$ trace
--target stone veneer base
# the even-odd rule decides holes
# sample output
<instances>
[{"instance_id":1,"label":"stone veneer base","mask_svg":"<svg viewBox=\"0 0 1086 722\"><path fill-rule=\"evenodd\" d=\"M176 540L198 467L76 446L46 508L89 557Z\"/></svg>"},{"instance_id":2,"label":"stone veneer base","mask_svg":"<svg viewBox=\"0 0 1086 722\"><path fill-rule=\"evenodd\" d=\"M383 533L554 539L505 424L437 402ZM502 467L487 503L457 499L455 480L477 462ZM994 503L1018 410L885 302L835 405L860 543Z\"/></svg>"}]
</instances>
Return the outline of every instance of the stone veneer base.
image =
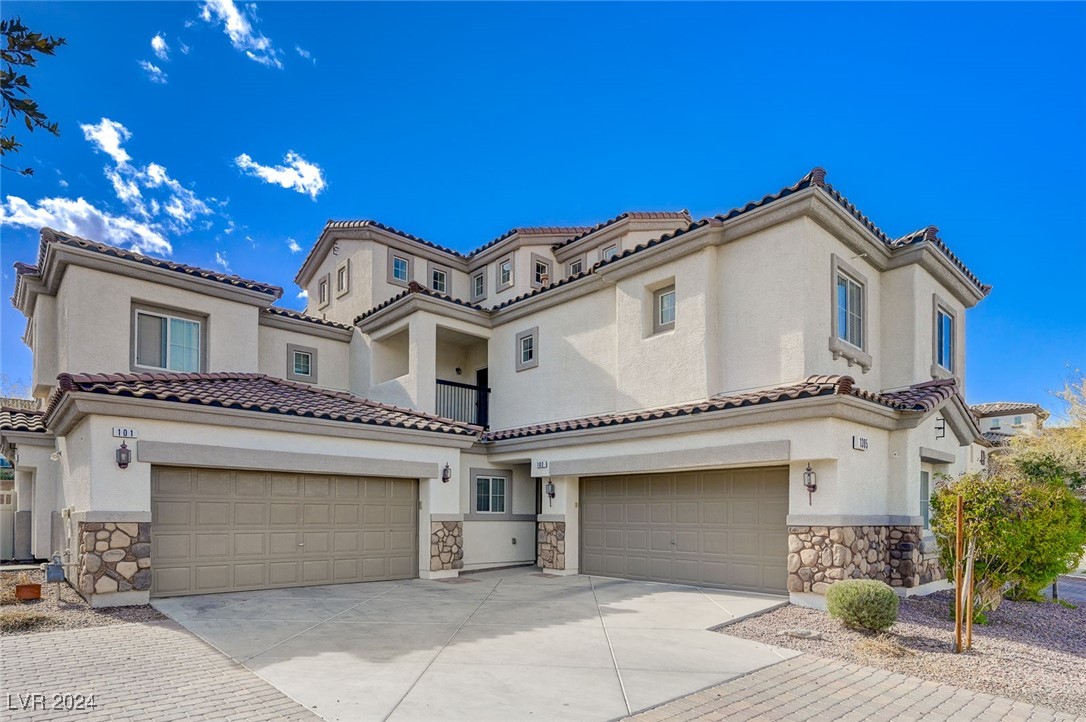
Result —
<instances>
[{"instance_id":1,"label":"stone veneer base","mask_svg":"<svg viewBox=\"0 0 1086 722\"><path fill-rule=\"evenodd\" d=\"M538 521L537 526L537 566L547 570L565 570L565 535L566 523L562 521Z\"/></svg>"},{"instance_id":2,"label":"stone veneer base","mask_svg":"<svg viewBox=\"0 0 1086 722\"><path fill-rule=\"evenodd\" d=\"M923 530L917 526L790 526L788 539L789 551L787 562L788 574L787 589L792 594L807 593L824 594L833 582L848 579L874 579L904 590L916 588L941 580L945 576L939 564L937 552L923 552L921 548Z\"/></svg>"},{"instance_id":3,"label":"stone veneer base","mask_svg":"<svg viewBox=\"0 0 1086 722\"><path fill-rule=\"evenodd\" d=\"M457 570L463 569L463 521L431 521L430 553L430 572Z\"/></svg>"},{"instance_id":4,"label":"stone veneer base","mask_svg":"<svg viewBox=\"0 0 1086 722\"><path fill-rule=\"evenodd\" d=\"M151 586L152 571L151 566L150 522L78 522L79 554L78 591L84 596L138 592L145 600ZM142 602L125 602L120 603L138 604ZM117 603L110 600L109 605Z\"/></svg>"}]
</instances>

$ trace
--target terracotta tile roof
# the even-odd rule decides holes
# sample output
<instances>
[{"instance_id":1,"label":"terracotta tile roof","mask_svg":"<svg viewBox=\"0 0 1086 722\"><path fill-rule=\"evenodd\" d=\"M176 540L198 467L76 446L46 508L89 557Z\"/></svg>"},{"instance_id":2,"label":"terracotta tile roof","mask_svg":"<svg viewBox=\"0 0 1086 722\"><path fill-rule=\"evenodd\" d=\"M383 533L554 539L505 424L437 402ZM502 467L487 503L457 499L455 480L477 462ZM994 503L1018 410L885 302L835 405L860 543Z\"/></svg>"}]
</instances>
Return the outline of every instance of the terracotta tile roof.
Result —
<instances>
[{"instance_id":1,"label":"terracotta tile roof","mask_svg":"<svg viewBox=\"0 0 1086 722\"><path fill-rule=\"evenodd\" d=\"M934 226L928 226L890 242L892 248L900 248L923 243L929 243L937 248L975 285L986 295L991 291L991 285L983 284L950 249L947 245L938 235L938 228Z\"/></svg>"},{"instance_id":2,"label":"terracotta tile roof","mask_svg":"<svg viewBox=\"0 0 1086 722\"><path fill-rule=\"evenodd\" d=\"M356 324L407 297L416 294L438 299L466 308L489 314L489 310L481 306L444 294L439 293L424 286L415 281L411 281L406 289L389 299L357 316L354 320Z\"/></svg>"},{"instance_id":3,"label":"terracotta tile roof","mask_svg":"<svg viewBox=\"0 0 1086 722\"><path fill-rule=\"evenodd\" d=\"M384 427L419 430L468 437L478 436L481 428L436 416L372 401L343 392L332 391L257 373L197 373L73 374L62 373L58 377L58 386L50 399L45 415L47 420L56 409L62 397L72 391L234 409L296 417L313 418Z\"/></svg>"},{"instance_id":4,"label":"terracotta tile roof","mask_svg":"<svg viewBox=\"0 0 1086 722\"><path fill-rule=\"evenodd\" d=\"M33 266L20 263L15 264L18 275L38 275L44 264L47 250L52 243L92 251L104 255L137 262L143 264L263 293L279 298L284 291L280 287L210 270L147 256L142 254L65 233L49 228L42 228L37 264Z\"/></svg>"},{"instance_id":5,"label":"terracotta tile roof","mask_svg":"<svg viewBox=\"0 0 1086 722\"><path fill-rule=\"evenodd\" d=\"M321 235L328 230L340 230L366 228L376 228L401 237L408 240L427 246L459 258L466 258L467 256L450 248L430 241L377 221L368 219L348 220L341 221L327 220ZM302 265L308 262L318 244L314 244Z\"/></svg>"},{"instance_id":6,"label":"terracotta tile roof","mask_svg":"<svg viewBox=\"0 0 1086 722\"><path fill-rule=\"evenodd\" d=\"M853 377L840 375L815 375L797 383L740 393L718 394L701 401L629 412L600 415L487 432L483 438L484 442L512 439L686 416L816 397L838 395L852 396L900 411L930 411L955 393L956 386L953 380L920 383L903 391L884 393L869 392L856 388Z\"/></svg>"},{"instance_id":7,"label":"terracotta tile roof","mask_svg":"<svg viewBox=\"0 0 1086 722\"><path fill-rule=\"evenodd\" d=\"M591 227L587 226L540 226L536 227L518 227L510 229L501 235L470 252L467 256L472 257L514 235L525 236L565 236L569 238L588 231ZM556 247L565 244L567 240L552 247Z\"/></svg>"},{"instance_id":8,"label":"terracotta tile roof","mask_svg":"<svg viewBox=\"0 0 1086 722\"><path fill-rule=\"evenodd\" d=\"M987 441L996 446L1007 446L1014 435L992 431L987 431L982 434L983 438Z\"/></svg>"},{"instance_id":9,"label":"terracotta tile roof","mask_svg":"<svg viewBox=\"0 0 1086 722\"><path fill-rule=\"evenodd\" d=\"M693 220L688 210L684 209L680 211L638 211L624 212L612 218L590 227L582 228L578 234L564 241L553 245L551 249L556 250L580 240L585 237L625 219L638 220L677 220L689 225Z\"/></svg>"},{"instance_id":10,"label":"terracotta tile roof","mask_svg":"<svg viewBox=\"0 0 1086 722\"><path fill-rule=\"evenodd\" d=\"M43 421L45 412L5 406L0 408L0 432L7 431L16 431L45 433L47 429Z\"/></svg>"},{"instance_id":11,"label":"terracotta tile roof","mask_svg":"<svg viewBox=\"0 0 1086 722\"><path fill-rule=\"evenodd\" d=\"M272 306L262 309L263 313L307 322L343 330L353 330L352 326L304 314L293 310L275 306Z\"/></svg>"},{"instance_id":12,"label":"terracotta tile roof","mask_svg":"<svg viewBox=\"0 0 1086 722\"><path fill-rule=\"evenodd\" d=\"M997 416L1001 415L1017 413L1034 413L1045 418L1049 417L1049 413L1037 404L1020 402L992 402L970 406L973 413L979 417Z\"/></svg>"}]
</instances>

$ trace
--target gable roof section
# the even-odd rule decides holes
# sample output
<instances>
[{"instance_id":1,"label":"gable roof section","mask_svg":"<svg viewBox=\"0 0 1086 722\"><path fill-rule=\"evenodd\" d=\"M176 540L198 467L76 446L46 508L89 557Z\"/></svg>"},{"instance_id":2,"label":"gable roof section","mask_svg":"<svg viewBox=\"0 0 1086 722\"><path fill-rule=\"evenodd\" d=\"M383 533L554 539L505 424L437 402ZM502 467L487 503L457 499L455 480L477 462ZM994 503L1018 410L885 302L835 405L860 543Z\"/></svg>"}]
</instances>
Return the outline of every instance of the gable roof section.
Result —
<instances>
[{"instance_id":1,"label":"gable roof section","mask_svg":"<svg viewBox=\"0 0 1086 722\"><path fill-rule=\"evenodd\" d=\"M130 374L63 374L58 375L58 386L49 400L43 421L49 423L64 396L74 392L163 401L351 423L473 437L482 432L479 427L436 416L372 401L344 392L331 391L258 373L152 373Z\"/></svg>"},{"instance_id":2,"label":"gable roof section","mask_svg":"<svg viewBox=\"0 0 1086 722\"><path fill-rule=\"evenodd\" d=\"M701 401L621 413L600 415L487 432L483 437L483 442L490 442L672 418L771 404L778 402L837 395L854 397L897 411L930 412L957 392L956 383L951 379L919 383L899 392L883 393L865 391L855 387L853 377L838 375L815 375L797 383L740 393L718 394Z\"/></svg>"},{"instance_id":3,"label":"gable roof section","mask_svg":"<svg viewBox=\"0 0 1086 722\"><path fill-rule=\"evenodd\" d=\"M197 267L157 258L103 243L82 238L46 227L41 230L38 256L36 265L31 266L23 263L16 263L17 285L23 276L40 276L46 262L49 248L54 245L67 246L175 272L181 274L213 281L279 298L284 290L277 286Z\"/></svg>"},{"instance_id":4,"label":"gable roof section","mask_svg":"<svg viewBox=\"0 0 1086 722\"><path fill-rule=\"evenodd\" d=\"M0 432L13 431L43 433L47 431L44 421L44 412L40 411L5 406L0 408Z\"/></svg>"},{"instance_id":5,"label":"gable roof section","mask_svg":"<svg viewBox=\"0 0 1086 722\"><path fill-rule=\"evenodd\" d=\"M684 209L678 212L664 211L646 212L642 211L626 212L590 227L585 227L576 235L552 246L552 251L574 243L586 237L623 220L679 220L689 224L693 220L688 210Z\"/></svg>"},{"instance_id":6,"label":"gable roof section","mask_svg":"<svg viewBox=\"0 0 1086 722\"><path fill-rule=\"evenodd\" d=\"M1033 413L1044 419L1048 419L1050 413L1037 404L1020 402L992 402L972 406L971 409L975 415L981 418L1018 413Z\"/></svg>"},{"instance_id":7,"label":"gable roof section","mask_svg":"<svg viewBox=\"0 0 1086 722\"><path fill-rule=\"evenodd\" d=\"M357 324L404 299L416 294L439 300L486 314L489 314L489 310L479 305L465 301L449 295L436 292L422 285L415 281L411 281L406 289L391 298L364 312L354 319L354 323Z\"/></svg>"},{"instance_id":8,"label":"gable roof section","mask_svg":"<svg viewBox=\"0 0 1086 722\"><path fill-rule=\"evenodd\" d=\"M929 243L935 247L979 289L986 295L990 292L991 286L982 283L950 249L947 245L938 235L938 227L931 225L890 242L891 249L895 249L918 245L922 243Z\"/></svg>"},{"instance_id":9,"label":"gable roof section","mask_svg":"<svg viewBox=\"0 0 1086 722\"><path fill-rule=\"evenodd\" d=\"M262 313L306 322L347 331L353 330L352 326L304 314L300 312L276 306L270 306L261 310Z\"/></svg>"}]
</instances>

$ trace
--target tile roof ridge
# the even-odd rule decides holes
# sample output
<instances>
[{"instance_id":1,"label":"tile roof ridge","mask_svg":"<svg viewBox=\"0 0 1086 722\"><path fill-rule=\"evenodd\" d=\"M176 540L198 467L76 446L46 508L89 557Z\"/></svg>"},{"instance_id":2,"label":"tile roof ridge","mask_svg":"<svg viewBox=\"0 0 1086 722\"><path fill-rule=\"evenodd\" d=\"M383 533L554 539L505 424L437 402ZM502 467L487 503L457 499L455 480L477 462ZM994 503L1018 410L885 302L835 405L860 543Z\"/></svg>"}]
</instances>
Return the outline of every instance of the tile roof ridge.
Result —
<instances>
[{"instance_id":1,"label":"tile roof ridge","mask_svg":"<svg viewBox=\"0 0 1086 722\"><path fill-rule=\"evenodd\" d=\"M272 305L261 309L262 312L327 326L339 328L345 330L352 330L352 325L345 324L314 316L298 311L278 306Z\"/></svg>"},{"instance_id":2,"label":"tile roof ridge","mask_svg":"<svg viewBox=\"0 0 1086 722\"><path fill-rule=\"evenodd\" d=\"M636 219L657 219L661 220L672 219L685 219L688 224L694 221L688 210L684 208L679 211L625 211L611 218L588 227L581 233L552 246L553 251L576 242L618 222L627 218Z\"/></svg>"},{"instance_id":3,"label":"tile roof ridge","mask_svg":"<svg viewBox=\"0 0 1086 722\"><path fill-rule=\"evenodd\" d=\"M493 309L488 309L482 306L450 295L437 292L415 281L410 281L406 289L355 317L353 324L357 324L381 311L410 296L416 294L432 298L484 313L489 315Z\"/></svg>"}]
</instances>

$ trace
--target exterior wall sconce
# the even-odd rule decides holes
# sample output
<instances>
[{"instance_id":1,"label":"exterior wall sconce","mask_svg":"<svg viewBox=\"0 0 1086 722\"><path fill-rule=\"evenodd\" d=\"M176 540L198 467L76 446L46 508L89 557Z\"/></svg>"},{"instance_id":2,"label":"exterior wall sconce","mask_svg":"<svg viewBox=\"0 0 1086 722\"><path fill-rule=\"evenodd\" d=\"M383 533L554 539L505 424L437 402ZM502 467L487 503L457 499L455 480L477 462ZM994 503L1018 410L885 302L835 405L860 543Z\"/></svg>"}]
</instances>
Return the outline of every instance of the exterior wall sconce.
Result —
<instances>
[{"instance_id":1,"label":"exterior wall sconce","mask_svg":"<svg viewBox=\"0 0 1086 722\"><path fill-rule=\"evenodd\" d=\"M809 463L803 473L803 483L809 494L809 505L813 505L813 494L817 489L817 478L816 473Z\"/></svg>"},{"instance_id":2,"label":"exterior wall sconce","mask_svg":"<svg viewBox=\"0 0 1086 722\"><path fill-rule=\"evenodd\" d=\"M555 486L552 482L548 481L545 486L545 491L548 497L551 499L555 498L556 494L556 490Z\"/></svg>"},{"instance_id":3,"label":"exterior wall sconce","mask_svg":"<svg viewBox=\"0 0 1086 722\"><path fill-rule=\"evenodd\" d=\"M126 469L131 462L131 451L127 446L125 442L122 442L121 446L116 451L116 460L117 464L120 469Z\"/></svg>"},{"instance_id":4,"label":"exterior wall sconce","mask_svg":"<svg viewBox=\"0 0 1086 722\"><path fill-rule=\"evenodd\" d=\"M441 481L444 483L448 483L451 479L451 467L447 462L441 472Z\"/></svg>"}]
</instances>

